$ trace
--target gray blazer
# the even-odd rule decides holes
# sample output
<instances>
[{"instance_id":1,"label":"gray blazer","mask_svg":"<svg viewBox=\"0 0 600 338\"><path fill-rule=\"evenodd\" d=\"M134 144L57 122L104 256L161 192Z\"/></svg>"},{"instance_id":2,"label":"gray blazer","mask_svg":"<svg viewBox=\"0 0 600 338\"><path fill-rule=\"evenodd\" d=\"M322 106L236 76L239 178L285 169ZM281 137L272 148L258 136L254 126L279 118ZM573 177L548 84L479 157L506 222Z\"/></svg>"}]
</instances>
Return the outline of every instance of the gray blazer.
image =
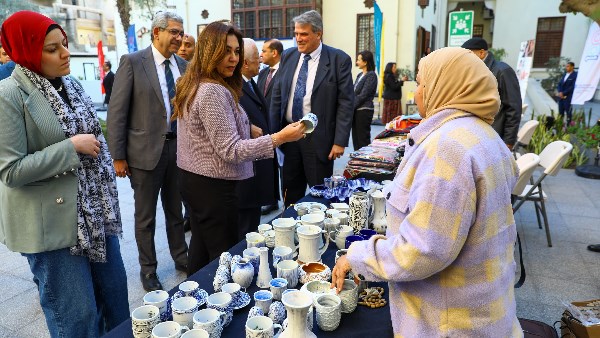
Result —
<instances>
[{"instance_id":1,"label":"gray blazer","mask_svg":"<svg viewBox=\"0 0 600 338\"><path fill-rule=\"evenodd\" d=\"M0 241L12 251L24 253L36 253L65 248L75 245L77 240L77 198L78 180L74 170L80 166L79 158L71 141L67 139L57 118L49 103L38 89L17 67L11 77L0 82L0 147Z\"/></svg>"},{"instance_id":2,"label":"gray blazer","mask_svg":"<svg viewBox=\"0 0 600 338\"><path fill-rule=\"evenodd\" d=\"M161 156L165 137L168 130L166 122L167 114L160 86L151 46L143 50L122 56L119 67L116 73L107 115L107 140L110 153L115 160L125 159L130 167L146 170L154 170ZM180 73L184 75L187 65L187 61L175 55Z\"/></svg>"}]
</instances>

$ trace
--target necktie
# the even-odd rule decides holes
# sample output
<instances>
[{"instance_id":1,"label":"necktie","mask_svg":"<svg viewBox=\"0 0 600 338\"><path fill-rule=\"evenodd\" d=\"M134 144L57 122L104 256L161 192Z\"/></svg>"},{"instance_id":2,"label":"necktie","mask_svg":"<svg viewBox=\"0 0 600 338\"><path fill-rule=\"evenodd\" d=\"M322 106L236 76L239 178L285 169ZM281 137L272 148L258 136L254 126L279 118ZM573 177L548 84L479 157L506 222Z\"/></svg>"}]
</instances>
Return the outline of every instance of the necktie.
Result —
<instances>
[{"instance_id":1,"label":"necktie","mask_svg":"<svg viewBox=\"0 0 600 338\"><path fill-rule=\"evenodd\" d=\"M295 89L294 93L292 111L292 121L299 121L303 116L303 100L306 93L306 85L308 74L308 62L311 58L310 54L305 56L299 72Z\"/></svg>"},{"instance_id":2,"label":"necktie","mask_svg":"<svg viewBox=\"0 0 600 338\"><path fill-rule=\"evenodd\" d=\"M267 77L264 88L263 92L266 97L267 93L267 90L272 79L275 69L271 68L269 71L268 77Z\"/></svg>"},{"instance_id":3,"label":"necktie","mask_svg":"<svg viewBox=\"0 0 600 338\"><path fill-rule=\"evenodd\" d=\"M250 81L246 81L246 83L251 91L252 93L256 95L256 93L254 89L252 84L252 80L248 80Z\"/></svg>"},{"instance_id":4,"label":"necktie","mask_svg":"<svg viewBox=\"0 0 600 338\"><path fill-rule=\"evenodd\" d=\"M173 76L172 72L170 68L170 62L168 58L163 63L165 67L165 75L167 86L169 98L169 102L171 114L173 113L173 106L172 101L175 96L175 85ZM170 132L176 132L177 128L176 127L176 121L170 122L171 115L167 115L167 125L170 126Z\"/></svg>"}]
</instances>

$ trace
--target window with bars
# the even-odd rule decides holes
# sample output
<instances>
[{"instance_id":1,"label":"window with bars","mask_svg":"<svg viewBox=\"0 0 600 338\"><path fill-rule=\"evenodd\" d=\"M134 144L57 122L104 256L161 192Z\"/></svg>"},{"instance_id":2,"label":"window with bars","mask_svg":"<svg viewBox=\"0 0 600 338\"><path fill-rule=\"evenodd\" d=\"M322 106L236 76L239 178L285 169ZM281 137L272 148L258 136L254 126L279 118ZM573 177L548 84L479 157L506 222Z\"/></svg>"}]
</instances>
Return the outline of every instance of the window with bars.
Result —
<instances>
[{"instance_id":1,"label":"window with bars","mask_svg":"<svg viewBox=\"0 0 600 338\"><path fill-rule=\"evenodd\" d=\"M374 32L374 14L357 14L357 27L356 50L356 54L364 50L368 50L375 53Z\"/></svg>"},{"instance_id":2,"label":"window with bars","mask_svg":"<svg viewBox=\"0 0 600 338\"><path fill-rule=\"evenodd\" d=\"M484 27L482 24L474 24L473 27L473 37L483 37L483 33Z\"/></svg>"},{"instance_id":3,"label":"window with bars","mask_svg":"<svg viewBox=\"0 0 600 338\"><path fill-rule=\"evenodd\" d=\"M533 68L545 68L550 58L556 57L560 57L566 17L547 17L543 18L538 18L535 49L533 64Z\"/></svg>"},{"instance_id":4,"label":"window with bars","mask_svg":"<svg viewBox=\"0 0 600 338\"><path fill-rule=\"evenodd\" d=\"M232 13L233 23L241 30L244 37L259 39L282 38L292 38L294 33L294 26L291 19L300 14L313 9L321 12L321 6L322 0L232 0Z\"/></svg>"}]
</instances>

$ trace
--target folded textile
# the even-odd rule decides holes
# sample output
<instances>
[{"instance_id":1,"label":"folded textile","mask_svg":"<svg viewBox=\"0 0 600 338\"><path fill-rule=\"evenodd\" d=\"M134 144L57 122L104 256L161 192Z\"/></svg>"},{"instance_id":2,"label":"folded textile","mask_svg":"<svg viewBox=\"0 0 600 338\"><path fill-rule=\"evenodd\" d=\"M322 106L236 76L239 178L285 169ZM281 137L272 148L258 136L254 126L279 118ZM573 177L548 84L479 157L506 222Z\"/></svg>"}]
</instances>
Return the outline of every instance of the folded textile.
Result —
<instances>
[{"instance_id":1,"label":"folded textile","mask_svg":"<svg viewBox=\"0 0 600 338\"><path fill-rule=\"evenodd\" d=\"M350 158L354 159L358 159L366 161L388 163L397 165L400 161L400 156L397 150L393 148L388 147L366 146L368 147L363 147L356 151L350 153Z\"/></svg>"}]
</instances>

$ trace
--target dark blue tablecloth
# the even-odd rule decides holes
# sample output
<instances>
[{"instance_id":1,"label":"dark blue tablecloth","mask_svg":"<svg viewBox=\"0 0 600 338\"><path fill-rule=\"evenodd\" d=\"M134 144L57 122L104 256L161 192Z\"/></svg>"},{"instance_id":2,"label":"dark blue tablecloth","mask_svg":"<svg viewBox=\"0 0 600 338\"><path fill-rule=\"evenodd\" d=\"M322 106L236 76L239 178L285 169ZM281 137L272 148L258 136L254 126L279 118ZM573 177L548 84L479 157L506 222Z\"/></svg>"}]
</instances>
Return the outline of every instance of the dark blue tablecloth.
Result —
<instances>
[{"instance_id":1,"label":"dark blue tablecloth","mask_svg":"<svg viewBox=\"0 0 600 338\"><path fill-rule=\"evenodd\" d=\"M319 330L315 316L313 331L318 337L337 337L354 338L375 337L380 338L393 337L393 333L389 309L389 305L376 309L372 309L359 305L353 313L342 315L340 326L335 331L327 332ZM222 337L245 337L245 325L249 309L255 304L253 299L245 308L235 311L232 323L223 330ZM210 294L214 292L212 284L218 265L218 258L187 279L199 282L200 287ZM113 337L124 338L133 337L130 318L103 337ZM337 249L335 243L331 242L326 252L322 256L322 261L333 269L335 253ZM233 255L242 255L242 251L247 247L245 239L233 247L228 251ZM311 201L327 204L327 200L306 196L300 201L305 202ZM389 304L387 283L369 283L369 286L382 286L385 290L385 298ZM281 217L296 217L297 215L293 208L288 208ZM247 291L252 296L259 289L255 284L255 279ZM171 296L179 289L176 287L168 292ZM270 263L272 277L276 276L275 270ZM299 290L301 284L297 286Z\"/></svg>"}]
</instances>

